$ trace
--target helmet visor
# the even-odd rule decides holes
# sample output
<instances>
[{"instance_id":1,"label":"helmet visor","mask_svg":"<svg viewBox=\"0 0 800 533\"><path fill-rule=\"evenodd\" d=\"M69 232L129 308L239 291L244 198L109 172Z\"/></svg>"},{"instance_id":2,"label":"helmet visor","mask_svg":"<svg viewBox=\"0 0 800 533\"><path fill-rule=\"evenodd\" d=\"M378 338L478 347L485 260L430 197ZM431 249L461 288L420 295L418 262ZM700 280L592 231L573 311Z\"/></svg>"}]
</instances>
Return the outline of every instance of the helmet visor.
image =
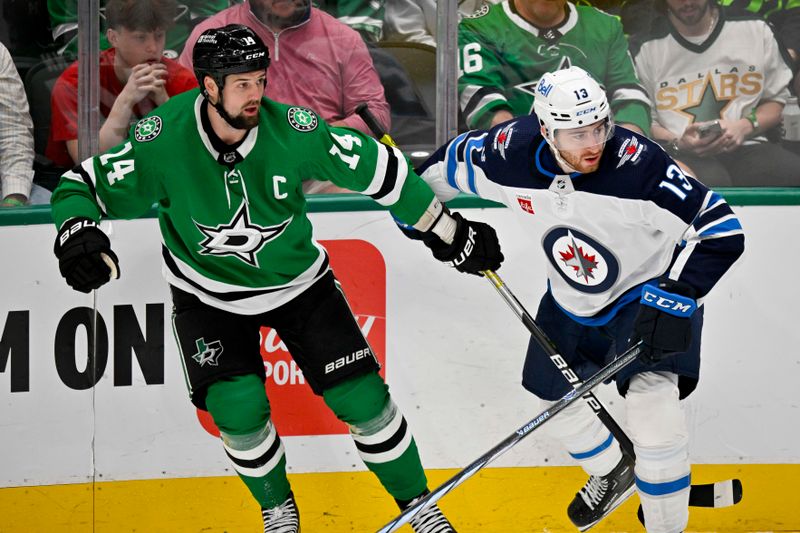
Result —
<instances>
[{"instance_id":1,"label":"helmet visor","mask_svg":"<svg viewBox=\"0 0 800 533\"><path fill-rule=\"evenodd\" d=\"M556 127L552 134L552 141L554 146L559 150L572 152L590 149L603 144L614 135L614 123L610 116L588 125L575 128L564 129Z\"/></svg>"}]
</instances>

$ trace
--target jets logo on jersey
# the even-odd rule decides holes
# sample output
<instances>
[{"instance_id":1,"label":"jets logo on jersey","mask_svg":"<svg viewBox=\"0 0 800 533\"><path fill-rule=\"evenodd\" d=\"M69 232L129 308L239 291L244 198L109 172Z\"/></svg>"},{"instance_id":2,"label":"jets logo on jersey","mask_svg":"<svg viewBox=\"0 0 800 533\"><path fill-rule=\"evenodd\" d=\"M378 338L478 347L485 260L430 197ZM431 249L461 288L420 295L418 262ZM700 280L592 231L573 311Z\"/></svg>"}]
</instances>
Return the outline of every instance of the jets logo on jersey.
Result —
<instances>
[{"instance_id":1,"label":"jets logo on jersey","mask_svg":"<svg viewBox=\"0 0 800 533\"><path fill-rule=\"evenodd\" d=\"M629 161L634 165L638 163L639 156L646 148L644 144L640 143L636 137L630 137L625 140L620 147L617 154L619 158L616 168L620 168L624 164Z\"/></svg>"},{"instance_id":2,"label":"jets logo on jersey","mask_svg":"<svg viewBox=\"0 0 800 533\"><path fill-rule=\"evenodd\" d=\"M207 364L210 366L218 366L219 358L223 352L223 348L220 341L205 342L204 338L200 338L195 340L197 351L192 357L201 367L205 366Z\"/></svg>"},{"instance_id":3,"label":"jets logo on jersey","mask_svg":"<svg viewBox=\"0 0 800 533\"><path fill-rule=\"evenodd\" d=\"M550 230L543 239L542 244L548 258L555 269L568 284L581 292L594 293L604 292L613 286L619 276L619 264L617 259L607 248L591 237L573 228L557 227Z\"/></svg>"},{"instance_id":4,"label":"jets logo on jersey","mask_svg":"<svg viewBox=\"0 0 800 533\"><path fill-rule=\"evenodd\" d=\"M306 132L313 131L318 126L318 120L316 114L312 111L308 109L300 107L291 107L287 112L287 119L290 125L295 129L302 132Z\"/></svg>"},{"instance_id":5,"label":"jets logo on jersey","mask_svg":"<svg viewBox=\"0 0 800 533\"><path fill-rule=\"evenodd\" d=\"M135 140L139 142L147 142L153 140L160 134L162 127L162 121L160 117L156 116L150 116L141 120L136 124L134 132Z\"/></svg>"},{"instance_id":6,"label":"jets logo on jersey","mask_svg":"<svg viewBox=\"0 0 800 533\"><path fill-rule=\"evenodd\" d=\"M509 146L516 121L506 126L496 133L492 145L493 150L499 153L502 159L506 160L505 149Z\"/></svg>"},{"instance_id":7,"label":"jets logo on jersey","mask_svg":"<svg viewBox=\"0 0 800 533\"><path fill-rule=\"evenodd\" d=\"M251 223L248 205L243 201L230 223L213 227L205 226L195 222L196 227L207 237L201 244L200 253L204 255L221 256L233 256L254 267L259 268L257 255L265 244L275 239L282 234L293 218L293 216L277 225L264 227Z\"/></svg>"}]
</instances>

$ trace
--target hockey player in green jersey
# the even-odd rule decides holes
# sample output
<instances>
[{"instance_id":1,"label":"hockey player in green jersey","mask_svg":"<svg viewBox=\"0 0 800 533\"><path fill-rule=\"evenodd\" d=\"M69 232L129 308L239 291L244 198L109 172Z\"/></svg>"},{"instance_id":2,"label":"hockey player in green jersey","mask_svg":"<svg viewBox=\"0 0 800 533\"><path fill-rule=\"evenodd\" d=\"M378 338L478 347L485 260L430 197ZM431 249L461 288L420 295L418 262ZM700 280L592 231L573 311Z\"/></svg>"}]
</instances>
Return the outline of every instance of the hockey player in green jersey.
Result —
<instances>
[{"instance_id":1,"label":"hockey player in green jersey","mask_svg":"<svg viewBox=\"0 0 800 533\"><path fill-rule=\"evenodd\" d=\"M485 6L459 23L460 74L459 79L460 106L469 127L485 129L515 117L529 115L533 110L535 89L541 76L547 72L578 66L591 73L604 87L617 122L640 133L649 134L650 104L647 94L638 82L619 19L589 6L577 6L565 0L505 0L498 4Z\"/></svg>"},{"instance_id":2,"label":"hockey player in green jersey","mask_svg":"<svg viewBox=\"0 0 800 533\"><path fill-rule=\"evenodd\" d=\"M222 443L237 472L261 506L265 532L298 533L299 515L287 476L283 445L272 423L264 386L265 372L259 349L259 326L269 325L280 335L313 390L348 427L361 457L402 509L427 492L427 483L414 440L378 371L378 364L330 270L326 251L313 240L300 183L304 178L328 179L341 186L370 196L402 220L449 243L436 251L436 257L467 273L497 268L503 259L493 228L447 212L399 152L355 130L329 127L308 109L274 102L262 97L269 59L266 47L252 30L237 24L201 33L194 50L194 67L201 88L177 96L134 125L127 142L88 160L64 175L52 198L53 216L59 230L55 248L62 274L73 288L87 293L119 275L119 264L106 235L96 225L101 216L136 218L157 202L163 244L164 271L172 292L174 327L194 405L209 411L221 432ZM415 532L450 532L454 529L435 506L411 522Z\"/></svg>"}]
</instances>

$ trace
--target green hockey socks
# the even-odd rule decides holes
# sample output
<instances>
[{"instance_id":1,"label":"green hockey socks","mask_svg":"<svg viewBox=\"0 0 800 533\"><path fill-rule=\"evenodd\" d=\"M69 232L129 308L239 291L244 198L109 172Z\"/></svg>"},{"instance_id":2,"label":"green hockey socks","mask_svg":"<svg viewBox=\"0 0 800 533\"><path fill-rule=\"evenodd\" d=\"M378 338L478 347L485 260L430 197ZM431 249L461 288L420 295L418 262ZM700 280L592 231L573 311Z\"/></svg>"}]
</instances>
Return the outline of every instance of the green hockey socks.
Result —
<instances>
[{"instance_id":1,"label":"green hockey socks","mask_svg":"<svg viewBox=\"0 0 800 533\"><path fill-rule=\"evenodd\" d=\"M348 380L324 391L323 396L326 403L342 421L348 424L359 454L366 465L378 478L381 483L395 499L409 500L418 496L427 488L427 482L414 439L402 414L390 398L387 385L377 373L372 372Z\"/></svg>"},{"instance_id":2,"label":"green hockey socks","mask_svg":"<svg viewBox=\"0 0 800 533\"><path fill-rule=\"evenodd\" d=\"M236 471L260 505L265 508L276 507L285 501L290 490L289 482L286 475L286 461L283 446L275 428L269 418L270 408L262 380L255 373L225 379L212 384L207 391L206 405L220 431L225 451L231 460Z\"/></svg>"}]
</instances>

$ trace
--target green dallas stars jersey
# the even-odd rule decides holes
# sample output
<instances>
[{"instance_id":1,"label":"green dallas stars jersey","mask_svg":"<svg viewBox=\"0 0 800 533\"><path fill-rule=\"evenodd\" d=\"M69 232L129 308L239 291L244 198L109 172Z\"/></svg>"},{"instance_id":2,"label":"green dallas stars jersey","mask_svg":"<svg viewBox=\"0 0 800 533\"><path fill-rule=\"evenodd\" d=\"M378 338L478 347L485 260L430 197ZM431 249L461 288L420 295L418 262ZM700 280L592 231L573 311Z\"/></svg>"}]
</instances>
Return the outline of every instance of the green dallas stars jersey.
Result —
<instances>
[{"instance_id":1,"label":"green dallas stars jersey","mask_svg":"<svg viewBox=\"0 0 800 533\"><path fill-rule=\"evenodd\" d=\"M618 19L592 7L567 4L567 18L560 26L543 30L532 25L517 13L511 2L507 0L502 3L484 7L459 23L460 72L459 83L460 105L469 127L485 129L496 111L506 109L516 116L531 114L536 84L543 73L576 65L591 73L606 90L617 122L634 124L647 133L650 125L649 99L637 79L621 24Z\"/></svg>"},{"instance_id":2,"label":"green dallas stars jersey","mask_svg":"<svg viewBox=\"0 0 800 533\"><path fill-rule=\"evenodd\" d=\"M119 218L135 218L147 212L156 202L163 243L164 274L168 282L218 308L244 314L253 314L271 309L292 299L328 270L327 253L314 241L300 182L306 179L329 180L337 185L368 195L391 210L398 219L426 231L442 208L428 186L414 173L401 153L353 129L328 127L313 111L262 99L259 126L251 130L235 150L210 135L205 100L196 89L176 96L134 125L127 141L65 173L51 199L54 220L58 227L71 217L82 216L97 220L103 215Z\"/></svg>"}]
</instances>

